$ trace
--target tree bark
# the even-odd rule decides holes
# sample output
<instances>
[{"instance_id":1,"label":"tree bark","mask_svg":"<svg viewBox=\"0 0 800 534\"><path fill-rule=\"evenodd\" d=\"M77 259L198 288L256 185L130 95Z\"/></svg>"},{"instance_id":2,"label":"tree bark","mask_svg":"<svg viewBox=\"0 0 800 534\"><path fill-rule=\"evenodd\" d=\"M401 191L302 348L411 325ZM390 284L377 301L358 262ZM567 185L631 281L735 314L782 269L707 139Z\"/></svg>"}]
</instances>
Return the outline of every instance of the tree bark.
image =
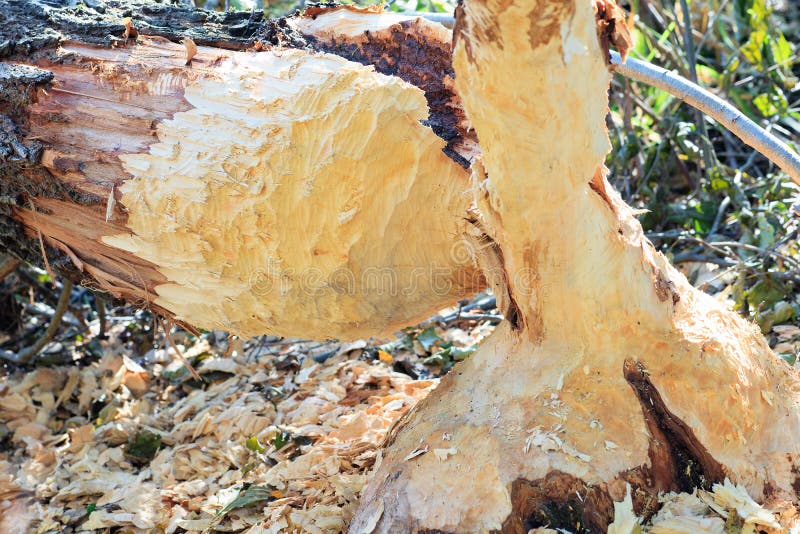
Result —
<instances>
[{"instance_id":1,"label":"tree bark","mask_svg":"<svg viewBox=\"0 0 800 534\"><path fill-rule=\"evenodd\" d=\"M481 289L486 283L471 259L453 248L453 238L463 233L469 176L466 168L477 147L452 88L449 32L431 22L370 11L315 8L292 20L263 21L257 13L219 15L151 2L98 2L95 7L59 8L34 0L19 3L0 1L2 60L0 64L0 245L19 257L39 264L45 260L77 281L191 325L253 335L267 332L323 338L356 338L395 331Z\"/></svg>"},{"instance_id":2,"label":"tree bark","mask_svg":"<svg viewBox=\"0 0 800 534\"><path fill-rule=\"evenodd\" d=\"M610 76L596 30L608 21L596 19L606 2L539 0L470 0L456 19L454 61L458 91L481 144L483 160L472 164L476 210L473 223L476 242L491 253L483 258L484 269L508 318L468 361L458 364L431 394L399 424L387 442L384 458L364 495L350 532L525 532L539 526L577 531L604 532L614 516L613 501L622 501L630 484L636 513L649 517L659 508L659 493L705 488L728 477L761 501L798 498L800 447L799 383L795 371L773 354L757 329L717 301L694 289L645 238L633 212L607 183L602 162L609 148L605 122Z\"/></svg>"}]
</instances>

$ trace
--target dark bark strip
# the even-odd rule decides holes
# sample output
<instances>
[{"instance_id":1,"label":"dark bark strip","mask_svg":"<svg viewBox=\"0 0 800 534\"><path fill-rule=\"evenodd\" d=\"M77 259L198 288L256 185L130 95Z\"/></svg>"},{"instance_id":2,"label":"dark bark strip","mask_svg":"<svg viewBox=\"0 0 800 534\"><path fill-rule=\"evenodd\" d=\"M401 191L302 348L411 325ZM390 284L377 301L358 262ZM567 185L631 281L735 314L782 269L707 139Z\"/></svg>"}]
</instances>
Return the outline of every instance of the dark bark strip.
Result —
<instances>
[{"instance_id":1,"label":"dark bark strip","mask_svg":"<svg viewBox=\"0 0 800 534\"><path fill-rule=\"evenodd\" d=\"M54 47L65 40L74 40L99 46L124 45L125 19L130 17L130 23L139 35L160 36L177 42L186 37L191 38L199 45L240 50L253 46L256 41L268 39L277 45L277 34L269 31L271 26L286 29L285 22L265 20L262 11L242 11L210 12L175 2L147 0L90 0L75 7L67 7L62 0L0 0L0 58L24 59L33 52ZM305 47L303 38L287 29L281 37L286 46Z\"/></svg>"},{"instance_id":2,"label":"dark bark strip","mask_svg":"<svg viewBox=\"0 0 800 534\"><path fill-rule=\"evenodd\" d=\"M470 128L458 96L454 93L453 80L455 75L451 63L452 49L450 43L438 43L427 38L419 20L414 20L401 23L386 30L375 32L368 32L355 43L352 38L338 39L328 42L320 40L312 42L313 47L365 65L372 65L379 73L395 76L424 90L430 109L429 118L423 122L448 143L444 153L468 169L477 146L477 136ZM317 9L320 14L329 10Z\"/></svg>"},{"instance_id":3,"label":"dark bark strip","mask_svg":"<svg viewBox=\"0 0 800 534\"><path fill-rule=\"evenodd\" d=\"M604 488L588 485L574 476L561 472L551 472L548 476L542 479L531 481L520 479L513 482L511 489L512 513L504 523L501 532L505 534L524 534L537 527L562 528L577 533L584 533L604 531L613 518L610 513L613 509L613 501Z\"/></svg>"},{"instance_id":4,"label":"dark bark strip","mask_svg":"<svg viewBox=\"0 0 800 534\"><path fill-rule=\"evenodd\" d=\"M626 360L624 366L624 376L639 400L647 426L652 435L650 453L653 482L661 489L668 489L686 492L690 492L695 488L711 489L712 484L724 481L725 473L723 466L713 458L703 445L698 440L689 426L669 411L660 394L650 380L646 368L639 362Z\"/></svg>"}]
</instances>

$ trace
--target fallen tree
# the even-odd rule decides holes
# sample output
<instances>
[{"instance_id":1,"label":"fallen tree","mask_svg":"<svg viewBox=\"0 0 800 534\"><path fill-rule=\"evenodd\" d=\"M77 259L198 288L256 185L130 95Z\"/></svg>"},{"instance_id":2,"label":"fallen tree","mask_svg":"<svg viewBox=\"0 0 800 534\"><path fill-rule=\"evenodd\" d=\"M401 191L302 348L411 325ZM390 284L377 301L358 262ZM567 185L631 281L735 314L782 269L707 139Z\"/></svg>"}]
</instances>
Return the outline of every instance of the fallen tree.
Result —
<instances>
[{"instance_id":1,"label":"fallen tree","mask_svg":"<svg viewBox=\"0 0 800 534\"><path fill-rule=\"evenodd\" d=\"M729 477L761 501L798 498L798 377L770 349L755 327L692 287L645 239L633 213L606 182L602 161L609 147L605 125L609 68L603 43L619 40L616 11L609 2L473 1L458 14L451 68L449 33L430 22L348 9L316 8L293 20L274 23L143 4L128 13L112 2L87 28L60 22L77 14L36 2L0 5L24 26L4 25L2 38L15 43L3 51L2 90L2 245L27 261L47 261L68 275L187 323L248 334L264 332L348 338L395 329L486 285L492 286L506 319L487 343L458 367L395 430L351 528L352 532L488 531L526 532L537 525L600 531L612 521L613 506L631 486L635 510L644 516L657 511L660 492L706 487Z\"/></svg>"},{"instance_id":2,"label":"fallen tree","mask_svg":"<svg viewBox=\"0 0 800 534\"><path fill-rule=\"evenodd\" d=\"M204 15L191 9L148 3L110 3L95 19L74 8L51 8L40 2L0 3L5 20L0 38L7 43L0 73L3 121L0 244L22 259L39 264L46 262L78 281L191 325L251 335L272 331L288 335L353 338L394 331L482 288L485 282L470 259L451 245L463 231L469 201L467 160L475 145L452 89L449 33L436 23L368 12L310 10L294 23L251 20L251 14Z\"/></svg>"}]
</instances>

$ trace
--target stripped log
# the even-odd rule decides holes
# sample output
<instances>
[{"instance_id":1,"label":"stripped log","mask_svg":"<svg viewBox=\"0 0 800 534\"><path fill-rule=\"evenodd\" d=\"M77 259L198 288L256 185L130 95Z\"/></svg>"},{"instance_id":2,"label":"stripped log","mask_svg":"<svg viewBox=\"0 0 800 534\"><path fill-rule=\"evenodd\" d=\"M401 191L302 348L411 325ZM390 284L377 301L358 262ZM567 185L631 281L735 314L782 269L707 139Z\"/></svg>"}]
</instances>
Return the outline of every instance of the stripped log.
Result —
<instances>
[{"instance_id":1,"label":"stripped log","mask_svg":"<svg viewBox=\"0 0 800 534\"><path fill-rule=\"evenodd\" d=\"M4 2L0 6L7 19L0 32L0 41L11 41L0 65L3 163L0 238L4 247L24 260L42 263L41 238L50 263L80 282L197 327L223 329L246 336L275 331L287 335L352 338L392 332L482 288L485 282L470 257L453 248L464 230L468 203L468 165L477 148L453 90L449 31L429 21L349 9L315 9L294 20L266 21L210 14L144 2L134 5L110 2L96 20L81 13L83 25L58 25L54 22L79 17L77 10ZM330 20L348 30L331 40ZM52 39L34 41L30 32L52 35Z\"/></svg>"}]
</instances>

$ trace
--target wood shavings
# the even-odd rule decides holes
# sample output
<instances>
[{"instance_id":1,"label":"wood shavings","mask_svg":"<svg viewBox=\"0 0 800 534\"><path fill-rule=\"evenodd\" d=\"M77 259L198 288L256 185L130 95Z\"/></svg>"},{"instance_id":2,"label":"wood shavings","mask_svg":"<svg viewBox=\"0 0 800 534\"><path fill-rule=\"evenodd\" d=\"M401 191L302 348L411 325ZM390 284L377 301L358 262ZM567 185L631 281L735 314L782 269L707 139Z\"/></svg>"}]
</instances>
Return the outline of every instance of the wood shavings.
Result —
<instances>
[{"instance_id":1,"label":"wood shavings","mask_svg":"<svg viewBox=\"0 0 800 534\"><path fill-rule=\"evenodd\" d=\"M725 523L720 517L693 517L682 516L680 517L674 517L661 520L658 524L654 524L648 531L649 534L725 534Z\"/></svg>"},{"instance_id":2,"label":"wood shavings","mask_svg":"<svg viewBox=\"0 0 800 534\"><path fill-rule=\"evenodd\" d=\"M723 484L715 484L711 493L702 491L698 492L699 498L721 516L727 518L730 512L735 512L744 522L743 533L758 531L781 532L781 526L776 519L772 511L766 509L754 501L743 487L734 485L727 477Z\"/></svg>"},{"instance_id":3,"label":"wood shavings","mask_svg":"<svg viewBox=\"0 0 800 534\"><path fill-rule=\"evenodd\" d=\"M552 430L544 430L539 426L535 427L526 438L523 450L525 454L529 453L532 447L540 448L544 452L560 450L574 457L583 462L589 463L593 457L589 455L581 452L570 445L557 435L563 431L558 424Z\"/></svg>"},{"instance_id":4,"label":"wood shavings","mask_svg":"<svg viewBox=\"0 0 800 534\"><path fill-rule=\"evenodd\" d=\"M173 362L163 348L144 355L136 354L120 340L124 324L112 325L100 361L89 367L64 366L17 373L0 382L0 419L10 432L11 451L0 452L0 514L12 509L31 531L76 531L114 529L146 533L157 527L168 533L209 528L225 531L260 533L295 532L335 533L347 528L382 443L394 422L431 391L437 380L417 380L391 370L388 362L346 359L369 346L363 341L338 347L339 356L318 364L309 356L311 343L299 342L287 345L300 356L300 366L279 366L280 356L264 350L259 357L247 357L244 346L225 357L226 345L212 347L202 337L190 343L174 334L186 358L200 358L196 368L206 381L202 386L189 385L190 376L178 359ZM125 451L133 437L145 430L162 436L161 446L149 464L134 465ZM245 484L272 486L266 501L232 510L220 519L215 515ZM264 448L262 454L246 447L246 441L254 437ZM278 450L274 443L279 433L289 441Z\"/></svg>"},{"instance_id":5,"label":"wood shavings","mask_svg":"<svg viewBox=\"0 0 800 534\"><path fill-rule=\"evenodd\" d=\"M0 532L16 532L5 527L9 517L26 532L86 531L92 528L147 533L158 527L168 534L212 528L220 531L256 534L299 533L337 533L346 530L375 465L381 461L380 446L397 420L438 385L436 380L417 380L393 371L388 362L345 359L371 346L364 341L339 347L340 355L319 363L308 356L318 345L296 341L254 356L241 344L225 358L226 344L210 345L206 339L187 340L174 334L187 359L198 358L197 369L207 382L194 386L181 363L161 349L138 355L121 341L125 324L113 324L100 361L85 367L67 366L15 372L0 382L0 421L10 430L8 450L0 451ZM734 509L742 522L770 532L769 518L787 528L796 520L791 505L779 515L766 512L729 483L708 496L716 510L696 495L670 494L646 531L658 534L717 532ZM591 457L571 448L561 426L532 429L525 446L553 450L571 450L576 461L587 462ZM453 447L452 433L436 433L429 444L419 442L406 461L431 452L435 461L456 465L462 452ZM162 446L148 465L133 465L125 452L132 437L145 430L162 435ZM275 488L264 501L233 510L220 519L216 515L246 484ZM147 386L135 395L128 375L139 376ZM559 412L562 402L557 394L547 398L548 408ZM297 365L278 365L290 350L298 356ZM250 450L245 443L253 436L265 451ZM287 436L287 443L277 450L274 443L279 434ZM381 507L371 519L376 525L385 512ZM599 441L598 446L613 450L616 443Z\"/></svg>"},{"instance_id":6,"label":"wood shavings","mask_svg":"<svg viewBox=\"0 0 800 534\"><path fill-rule=\"evenodd\" d=\"M105 221L108 222L110 221L113 215L116 204L116 200L114 195L114 191L115 187L112 184L107 201L106 206Z\"/></svg>"},{"instance_id":7,"label":"wood shavings","mask_svg":"<svg viewBox=\"0 0 800 534\"><path fill-rule=\"evenodd\" d=\"M608 534L635 534L640 531L641 518L635 514L633 507L630 484L626 484L626 494L624 499L620 502L614 502L614 520L608 527Z\"/></svg>"}]
</instances>

